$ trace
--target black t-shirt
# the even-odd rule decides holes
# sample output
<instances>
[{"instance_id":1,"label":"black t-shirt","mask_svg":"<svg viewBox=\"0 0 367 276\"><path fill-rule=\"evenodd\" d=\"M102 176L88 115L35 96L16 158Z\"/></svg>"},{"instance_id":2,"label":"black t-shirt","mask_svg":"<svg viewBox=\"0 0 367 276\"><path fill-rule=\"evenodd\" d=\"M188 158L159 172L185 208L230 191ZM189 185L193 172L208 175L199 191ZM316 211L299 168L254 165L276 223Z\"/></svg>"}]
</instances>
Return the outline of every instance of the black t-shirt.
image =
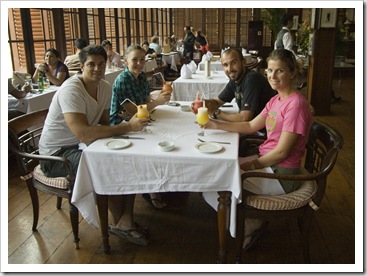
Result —
<instances>
[{"instance_id":1,"label":"black t-shirt","mask_svg":"<svg viewBox=\"0 0 367 276\"><path fill-rule=\"evenodd\" d=\"M277 94L277 91L273 90L264 76L259 73L254 71L249 71L251 72L247 72L245 76L240 83L237 84L233 81L231 79L225 88L218 96L219 99L224 102L231 102L235 98L240 111L245 110L249 110L254 112L254 117L261 113L266 104L271 98Z\"/></svg>"},{"instance_id":2,"label":"black t-shirt","mask_svg":"<svg viewBox=\"0 0 367 276\"><path fill-rule=\"evenodd\" d=\"M147 48L149 49L145 52L145 55L151 54L155 53L155 50L151 48Z\"/></svg>"}]
</instances>

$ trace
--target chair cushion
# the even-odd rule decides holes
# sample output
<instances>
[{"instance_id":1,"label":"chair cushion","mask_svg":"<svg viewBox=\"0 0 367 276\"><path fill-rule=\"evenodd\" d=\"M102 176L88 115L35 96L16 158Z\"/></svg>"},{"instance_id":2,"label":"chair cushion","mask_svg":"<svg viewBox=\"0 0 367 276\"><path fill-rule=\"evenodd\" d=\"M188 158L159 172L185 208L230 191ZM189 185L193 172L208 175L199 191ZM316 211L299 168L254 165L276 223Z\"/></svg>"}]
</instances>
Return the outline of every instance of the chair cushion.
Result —
<instances>
[{"instance_id":1,"label":"chair cushion","mask_svg":"<svg viewBox=\"0 0 367 276\"><path fill-rule=\"evenodd\" d=\"M315 181L305 181L298 190L287 194L281 195L272 196L268 195L250 195L246 196L245 200L245 204L249 206L253 207L257 209L268 210L289 210L298 208L310 203L312 197L315 193L317 188Z\"/></svg>"},{"instance_id":2,"label":"chair cushion","mask_svg":"<svg viewBox=\"0 0 367 276\"><path fill-rule=\"evenodd\" d=\"M67 179L66 177L49 177L45 176L39 165L37 165L34 170L33 173L33 177L40 182L48 186L49 186L61 189L68 189L69 183L70 183Z\"/></svg>"}]
</instances>

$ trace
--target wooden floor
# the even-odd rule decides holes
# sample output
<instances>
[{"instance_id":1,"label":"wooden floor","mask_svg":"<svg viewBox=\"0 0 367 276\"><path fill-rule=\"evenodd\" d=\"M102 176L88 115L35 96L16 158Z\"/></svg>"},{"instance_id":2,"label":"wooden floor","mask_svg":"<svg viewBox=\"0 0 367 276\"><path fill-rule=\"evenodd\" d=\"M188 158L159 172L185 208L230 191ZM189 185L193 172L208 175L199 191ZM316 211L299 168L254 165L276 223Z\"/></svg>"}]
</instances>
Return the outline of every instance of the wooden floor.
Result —
<instances>
[{"instance_id":1,"label":"wooden floor","mask_svg":"<svg viewBox=\"0 0 367 276\"><path fill-rule=\"evenodd\" d=\"M163 195L169 206L166 210L154 210L138 194L136 198L135 221L148 227L150 232L150 244L145 247L134 245L113 235L110 235L111 255L105 255L101 250L100 229L94 229L80 217L80 250L74 250L68 212L68 204L64 202L62 210L55 210L56 198L40 193L41 210L38 231L32 233L32 209L25 183L15 176L13 165L9 166L8 200L8 264L216 264L218 250L216 219L216 212L208 206L198 193L173 193ZM311 261L316 264L355 264L355 145L355 88L354 77L344 77L339 88L337 79L334 83L335 93L342 98L340 102L332 104L332 116L315 116L315 119L332 125L344 136L345 144L334 169L329 177L327 190L321 209L317 211L311 235ZM296 264L304 262L299 249L299 233L295 222L280 221L269 225L268 233L254 248L244 255L244 263L249 264ZM233 238L230 242L228 262L234 263ZM359 227L364 226L361 220Z\"/></svg>"}]
</instances>

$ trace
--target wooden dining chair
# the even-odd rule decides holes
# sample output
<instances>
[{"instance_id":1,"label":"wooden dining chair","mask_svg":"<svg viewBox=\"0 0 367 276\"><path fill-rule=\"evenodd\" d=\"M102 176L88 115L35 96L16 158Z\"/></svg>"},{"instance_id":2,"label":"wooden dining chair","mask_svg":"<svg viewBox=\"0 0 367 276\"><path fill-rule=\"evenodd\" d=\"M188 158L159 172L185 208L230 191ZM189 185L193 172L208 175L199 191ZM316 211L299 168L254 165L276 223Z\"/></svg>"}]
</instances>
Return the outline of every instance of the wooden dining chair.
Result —
<instances>
[{"instance_id":1,"label":"wooden dining chair","mask_svg":"<svg viewBox=\"0 0 367 276\"><path fill-rule=\"evenodd\" d=\"M236 263L242 263L242 258L244 235L244 220L248 218L252 218L269 220L274 219L280 219L297 218L299 227L301 234L301 241L302 251L305 263L310 263L309 246L309 240L311 225L314 216L314 212L319 209L322 200L324 196L327 183L327 177L332 170L336 161L339 151L342 147L344 142L342 136L335 130L329 126L318 122L314 122L311 128L305 154L304 163L304 174L294 175L275 174L250 171L244 172L241 176L242 182L247 178L267 178L289 180L302 182L301 187L297 190L288 194L271 196L269 195L248 195L244 196L242 203L238 204L237 211L237 235L236 239L237 255Z\"/></svg>"},{"instance_id":2,"label":"wooden dining chair","mask_svg":"<svg viewBox=\"0 0 367 276\"><path fill-rule=\"evenodd\" d=\"M41 135L42 129L49 109L45 109L20 116L8 121L8 138L9 150L16 155L17 167L21 179L26 181L30 195L33 209L33 223L32 230L37 231L39 215L39 202L37 190L53 195L57 196L57 201L56 205L57 209L61 209L62 198L67 198L70 206L70 216L74 240L75 248L79 250L78 223L78 209L71 203L71 199L75 177L73 173L70 161L62 157L39 155L38 146L39 139ZM68 175L65 177L46 177L40 168L39 160L50 160L63 163L67 167Z\"/></svg>"}]
</instances>

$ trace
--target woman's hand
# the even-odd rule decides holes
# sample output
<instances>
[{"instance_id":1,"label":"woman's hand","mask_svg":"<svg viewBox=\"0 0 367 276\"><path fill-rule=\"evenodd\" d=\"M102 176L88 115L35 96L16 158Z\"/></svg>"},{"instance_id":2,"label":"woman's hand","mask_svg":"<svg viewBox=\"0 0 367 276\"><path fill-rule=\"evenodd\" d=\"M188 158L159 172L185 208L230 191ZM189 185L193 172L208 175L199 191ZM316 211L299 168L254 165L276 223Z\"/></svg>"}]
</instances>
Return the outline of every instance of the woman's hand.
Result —
<instances>
[{"instance_id":1,"label":"woman's hand","mask_svg":"<svg viewBox=\"0 0 367 276\"><path fill-rule=\"evenodd\" d=\"M244 171L247 171L254 170L253 164L252 160L251 162L246 162L240 165L240 169Z\"/></svg>"},{"instance_id":2,"label":"woman's hand","mask_svg":"<svg viewBox=\"0 0 367 276\"><path fill-rule=\"evenodd\" d=\"M22 87L21 90L25 92L25 93L29 93L31 91L31 87L30 83L26 82Z\"/></svg>"},{"instance_id":3,"label":"woman's hand","mask_svg":"<svg viewBox=\"0 0 367 276\"><path fill-rule=\"evenodd\" d=\"M43 63L39 64L39 65L37 69L42 72L45 73L48 71L48 67L46 63Z\"/></svg>"},{"instance_id":4,"label":"woman's hand","mask_svg":"<svg viewBox=\"0 0 367 276\"><path fill-rule=\"evenodd\" d=\"M155 100L155 102L156 102L161 105L161 104L165 104L165 103L170 101L171 96L171 92L163 92L162 94L161 92Z\"/></svg>"}]
</instances>

